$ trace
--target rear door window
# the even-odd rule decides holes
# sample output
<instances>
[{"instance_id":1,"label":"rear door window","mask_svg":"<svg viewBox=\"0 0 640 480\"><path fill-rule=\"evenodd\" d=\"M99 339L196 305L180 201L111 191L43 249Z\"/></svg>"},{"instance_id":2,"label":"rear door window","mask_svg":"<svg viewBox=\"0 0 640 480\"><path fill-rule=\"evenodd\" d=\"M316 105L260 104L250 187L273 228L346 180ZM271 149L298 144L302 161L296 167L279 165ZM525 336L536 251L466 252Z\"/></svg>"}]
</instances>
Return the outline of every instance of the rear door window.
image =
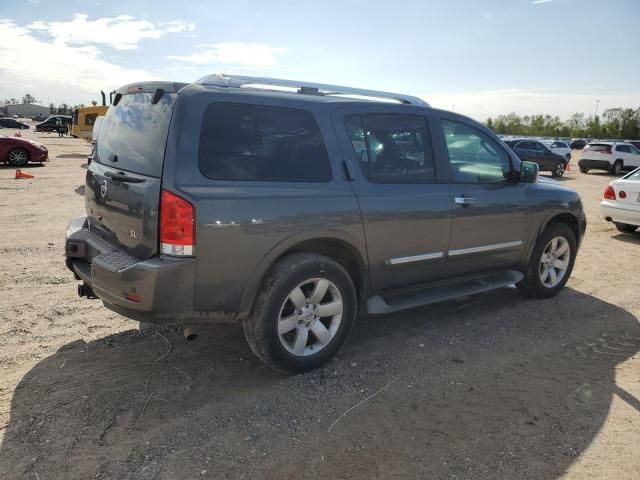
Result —
<instances>
[{"instance_id":1,"label":"rear door window","mask_svg":"<svg viewBox=\"0 0 640 480\"><path fill-rule=\"evenodd\" d=\"M616 151L626 153L631 153L630 149L628 146L624 145L619 145L616 147Z\"/></svg>"},{"instance_id":2,"label":"rear door window","mask_svg":"<svg viewBox=\"0 0 640 480\"><path fill-rule=\"evenodd\" d=\"M302 109L231 103L213 103L207 107L204 115L200 139L199 166L203 174L209 178L219 180L289 182L329 182L332 177L330 160L321 132L315 119L311 112Z\"/></svg>"},{"instance_id":3,"label":"rear door window","mask_svg":"<svg viewBox=\"0 0 640 480\"><path fill-rule=\"evenodd\" d=\"M351 115L345 118L345 125L355 153L366 178L377 183L435 183L434 161L425 117L418 115L390 114L366 114L364 115Z\"/></svg>"},{"instance_id":4,"label":"rear door window","mask_svg":"<svg viewBox=\"0 0 640 480\"><path fill-rule=\"evenodd\" d=\"M100 141L97 149L98 155L96 160L100 163L124 170L148 176L161 178L167 136L174 104L177 97L176 93L165 93L156 104L152 103L153 93L124 94L119 102L108 109L100 131Z\"/></svg>"},{"instance_id":5,"label":"rear door window","mask_svg":"<svg viewBox=\"0 0 640 480\"><path fill-rule=\"evenodd\" d=\"M586 149L587 151L596 152L606 152L611 153L611 145L609 144L589 144Z\"/></svg>"}]
</instances>

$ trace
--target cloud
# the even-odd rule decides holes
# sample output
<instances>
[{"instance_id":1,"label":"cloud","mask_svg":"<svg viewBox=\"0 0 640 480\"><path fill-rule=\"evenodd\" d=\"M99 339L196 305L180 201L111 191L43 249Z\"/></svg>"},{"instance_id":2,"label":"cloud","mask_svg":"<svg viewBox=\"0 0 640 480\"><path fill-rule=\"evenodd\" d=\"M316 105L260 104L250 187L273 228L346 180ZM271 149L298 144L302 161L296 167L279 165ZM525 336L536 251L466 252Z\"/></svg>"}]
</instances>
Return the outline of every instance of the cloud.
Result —
<instances>
[{"instance_id":1,"label":"cloud","mask_svg":"<svg viewBox=\"0 0 640 480\"><path fill-rule=\"evenodd\" d=\"M122 15L111 18L100 18L90 21L88 15L82 14L76 14L71 21L55 22L36 21L30 24L26 28L33 31L48 34L57 43L69 45L79 45L98 44L107 45L119 50L136 50L140 41L146 39L158 39L167 34L194 30L195 26L191 23L178 20L155 24L146 20L141 20L129 15Z\"/></svg>"},{"instance_id":2,"label":"cloud","mask_svg":"<svg viewBox=\"0 0 640 480\"><path fill-rule=\"evenodd\" d=\"M480 13L483 19L488 20L492 19L494 16L495 15L491 12L485 11L481 11Z\"/></svg>"},{"instance_id":3,"label":"cloud","mask_svg":"<svg viewBox=\"0 0 640 480\"><path fill-rule=\"evenodd\" d=\"M113 64L101 58L100 50L94 45L72 46L60 41L46 42L35 37L32 31L33 27L28 28L21 27L6 19L0 19L0 84L5 95L29 91L42 100L46 100L45 94L53 101L79 102L88 103L91 99L99 98L99 90L109 90L131 82L155 79L152 74L142 69L132 69Z\"/></svg>"},{"instance_id":4,"label":"cloud","mask_svg":"<svg viewBox=\"0 0 640 480\"><path fill-rule=\"evenodd\" d=\"M278 56L287 53L286 49L273 47L266 44L258 43L222 42L223 43L207 44L198 45L198 50L190 55L182 56L172 55L166 57L167 59L199 65L219 64L258 67L272 66L278 63Z\"/></svg>"},{"instance_id":5,"label":"cloud","mask_svg":"<svg viewBox=\"0 0 640 480\"><path fill-rule=\"evenodd\" d=\"M530 3L533 4L539 4L550 3L554 0L534 0Z\"/></svg>"}]
</instances>

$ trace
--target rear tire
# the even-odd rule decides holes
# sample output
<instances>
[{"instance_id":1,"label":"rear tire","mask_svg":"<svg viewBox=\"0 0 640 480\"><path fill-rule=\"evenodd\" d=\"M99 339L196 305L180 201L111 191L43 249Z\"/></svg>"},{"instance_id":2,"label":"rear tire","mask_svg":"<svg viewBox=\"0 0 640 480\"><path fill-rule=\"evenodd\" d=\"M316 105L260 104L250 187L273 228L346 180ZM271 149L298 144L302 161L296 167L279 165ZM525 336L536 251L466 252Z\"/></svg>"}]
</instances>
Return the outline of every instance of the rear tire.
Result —
<instances>
[{"instance_id":1,"label":"rear tire","mask_svg":"<svg viewBox=\"0 0 640 480\"><path fill-rule=\"evenodd\" d=\"M635 232L636 231L638 227L633 225L621 223L613 223L620 232L630 234Z\"/></svg>"},{"instance_id":2,"label":"rear tire","mask_svg":"<svg viewBox=\"0 0 640 480\"><path fill-rule=\"evenodd\" d=\"M555 296L564 286L568 280L573 268L577 251L576 237L572 229L564 223L554 222L549 225L540 236L536 243L523 280L516 285L524 294L533 298L547 298Z\"/></svg>"},{"instance_id":3,"label":"rear tire","mask_svg":"<svg viewBox=\"0 0 640 480\"><path fill-rule=\"evenodd\" d=\"M617 176L620 175L621 175L622 171L623 163L621 160L616 160L611 170L612 173Z\"/></svg>"},{"instance_id":4,"label":"rear tire","mask_svg":"<svg viewBox=\"0 0 640 480\"><path fill-rule=\"evenodd\" d=\"M585 167L579 165L579 171L582 173L587 174L589 171L589 169Z\"/></svg>"},{"instance_id":5,"label":"rear tire","mask_svg":"<svg viewBox=\"0 0 640 480\"><path fill-rule=\"evenodd\" d=\"M30 157L29 153L27 150L20 148L14 148L9 152L8 157L8 162L11 166L18 167L23 167L27 165L29 161Z\"/></svg>"},{"instance_id":6,"label":"rear tire","mask_svg":"<svg viewBox=\"0 0 640 480\"><path fill-rule=\"evenodd\" d=\"M329 258L312 253L296 253L284 257L275 264L265 277L250 314L243 322L245 336L253 352L264 362L276 370L285 373L300 373L320 367L334 356L345 342L353 326L357 309L356 293L352 279L341 265Z\"/></svg>"}]
</instances>

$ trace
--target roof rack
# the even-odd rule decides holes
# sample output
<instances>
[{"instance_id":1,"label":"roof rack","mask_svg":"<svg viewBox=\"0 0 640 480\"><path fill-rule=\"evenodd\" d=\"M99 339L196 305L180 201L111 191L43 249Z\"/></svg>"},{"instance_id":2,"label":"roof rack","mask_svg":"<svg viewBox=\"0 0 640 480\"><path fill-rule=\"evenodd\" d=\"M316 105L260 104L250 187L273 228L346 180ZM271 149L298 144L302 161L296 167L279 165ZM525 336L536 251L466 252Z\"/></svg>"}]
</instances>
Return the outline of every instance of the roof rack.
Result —
<instances>
[{"instance_id":1,"label":"roof rack","mask_svg":"<svg viewBox=\"0 0 640 480\"><path fill-rule=\"evenodd\" d=\"M259 77L218 74L211 74L200 79L195 83L206 85L211 85L237 88L259 86L271 86L297 89L297 93L301 94L320 95L326 96L339 95L365 97L368 99L384 99L393 100L403 104L425 107L429 107L428 103L417 97L401 94L324 84L290 80Z\"/></svg>"}]
</instances>

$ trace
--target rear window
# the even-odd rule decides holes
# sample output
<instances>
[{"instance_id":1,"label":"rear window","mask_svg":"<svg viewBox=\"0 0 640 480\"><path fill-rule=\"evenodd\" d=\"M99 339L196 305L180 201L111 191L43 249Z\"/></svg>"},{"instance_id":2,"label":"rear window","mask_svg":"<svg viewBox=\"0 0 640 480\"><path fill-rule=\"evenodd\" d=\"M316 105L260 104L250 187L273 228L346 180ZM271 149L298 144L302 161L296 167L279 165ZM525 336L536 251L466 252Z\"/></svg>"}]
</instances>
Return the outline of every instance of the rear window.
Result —
<instances>
[{"instance_id":1,"label":"rear window","mask_svg":"<svg viewBox=\"0 0 640 480\"><path fill-rule=\"evenodd\" d=\"M324 182L331 180L331 167L326 147L318 126L312 114L306 110L258 105L227 103L213 103L205 110L200 139L199 166L203 174L209 178L219 180L249 181Z\"/></svg>"},{"instance_id":2,"label":"rear window","mask_svg":"<svg viewBox=\"0 0 640 480\"><path fill-rule=\"evenodd\" d=\"M97 150L97 162L128 171L148 176L161 177L165 147L172 111L178 94L166 92L156 104L152 104L153 93L138 93L124 95L116 106L111 106L106 115L100 130L100 140Z\"/></svg>"},{"instance_id":3,"label":"rear window","mask_svg":"<svg viewBox=\"0 0 640 480\"><path fill-rule=\"evenodd\" d=\"M610 152L612 147L610 144L589 144L586 149L587 151L596 152L603 152L607 151Z\"/></svg>"}]
</instances>

